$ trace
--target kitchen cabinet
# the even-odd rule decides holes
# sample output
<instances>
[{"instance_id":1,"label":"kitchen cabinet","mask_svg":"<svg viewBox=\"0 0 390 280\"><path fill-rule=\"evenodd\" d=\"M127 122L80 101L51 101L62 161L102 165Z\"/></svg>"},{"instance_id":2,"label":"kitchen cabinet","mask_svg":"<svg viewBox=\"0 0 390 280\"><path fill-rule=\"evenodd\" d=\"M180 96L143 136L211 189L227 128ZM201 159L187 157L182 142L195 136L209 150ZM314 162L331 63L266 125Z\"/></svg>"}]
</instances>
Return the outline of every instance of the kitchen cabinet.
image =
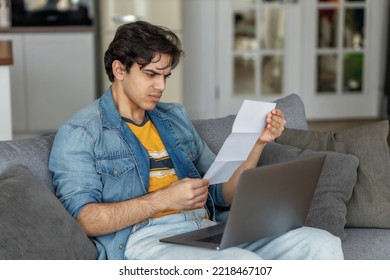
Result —
<instances>
[{"instance_id":1,"label":"kitchen cabinet","mask_svg":"<svg viewBox=\"0 0 390 280\"><path fill-rule=\"evenodd\" d=\"M0 40L9 40L13 41L14 64L11 68L10 74L11 78L12 106L13 128L14 134L39 134L54 131L63 123L76 112L96 98L95 57L95 44L93 32L14 32L0 34Z\"/></svg>"}]
</instances>

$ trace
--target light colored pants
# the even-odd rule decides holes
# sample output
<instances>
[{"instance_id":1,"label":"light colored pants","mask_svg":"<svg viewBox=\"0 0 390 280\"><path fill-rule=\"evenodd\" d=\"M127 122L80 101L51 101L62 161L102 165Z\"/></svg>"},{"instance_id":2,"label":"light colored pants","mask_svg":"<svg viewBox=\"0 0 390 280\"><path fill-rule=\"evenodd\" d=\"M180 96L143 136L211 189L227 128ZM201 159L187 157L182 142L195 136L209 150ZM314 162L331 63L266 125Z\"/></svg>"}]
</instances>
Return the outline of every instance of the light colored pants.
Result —
<instances>
[{"instance_id":1,"label":"light colored pants","mask_svg":"<svg viewBox=\"0 0 390 280\"><path fill-rule=\"evenodd\" d=\"M343 259L343 255L340 239L323 230L307 227L298 228L276 238L262 239L258 241L222 250L215 250L182 245L178 245L160 242L159 239L170 236L206 227L216 224L216 223L204 218L206 213L204 209L200 209L166 216L159 218L152 218L145 222L134 226L126 246L125 257L128 259L148 259L152 260L161 259L177 260L178 259L197 259L201 260L210 259L266 259L270 260L279 259L291 259L295 260L306 259L323 259L332 260Z\"/></svg>"}]
</instances>

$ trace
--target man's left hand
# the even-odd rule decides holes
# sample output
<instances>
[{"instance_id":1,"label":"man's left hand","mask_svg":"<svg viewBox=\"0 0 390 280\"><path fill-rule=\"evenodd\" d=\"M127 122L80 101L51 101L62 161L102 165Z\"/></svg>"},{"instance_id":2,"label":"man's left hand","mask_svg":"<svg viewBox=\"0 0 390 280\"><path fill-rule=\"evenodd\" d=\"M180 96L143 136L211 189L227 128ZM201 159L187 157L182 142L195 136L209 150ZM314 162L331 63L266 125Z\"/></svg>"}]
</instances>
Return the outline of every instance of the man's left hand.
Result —
<instances>
[{"instance_id":1,"label":"man's left hand","mask_svg":"<svg viewBox=\"0 0 390 280\"><path fill-rule=\"evenodd\" d=\"M267 114L266 121L266 125L263 131L259 137L258 142L261 144L265 144L270 142L274 140L281 135L285 127L286 121L284 117L284 113L279 109L274 109L269 113Z\"/></svg>"}]
</instances>

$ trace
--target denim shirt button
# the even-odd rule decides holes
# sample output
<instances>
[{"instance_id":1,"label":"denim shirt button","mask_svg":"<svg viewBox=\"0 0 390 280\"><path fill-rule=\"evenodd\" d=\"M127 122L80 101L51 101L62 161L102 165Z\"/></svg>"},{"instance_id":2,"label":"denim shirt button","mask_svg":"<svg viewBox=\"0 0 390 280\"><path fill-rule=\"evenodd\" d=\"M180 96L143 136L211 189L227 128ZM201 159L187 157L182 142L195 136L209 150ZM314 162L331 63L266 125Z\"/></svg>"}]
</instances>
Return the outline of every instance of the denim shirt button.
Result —
<instances>
[{"instance_id":1,"label":"denim shirt button","mask_svg":"<svg viewBox=\"0 0 390 280\"><path fill-rule=\"evenodd\" d=\"M118 175L118 171L115 167L113 170L113 173L116 178Z\"/></svg>"},{"instance_id":2,"label":"denim shirt button","mask_svg":"<svg viewBox=\"0 0 390 280\"><path fill-rule=\"evenodd\" d=\"M123 250L125 246L122 244L120 244L119 247L120 250Z\"/></svg>"}]
</instances>

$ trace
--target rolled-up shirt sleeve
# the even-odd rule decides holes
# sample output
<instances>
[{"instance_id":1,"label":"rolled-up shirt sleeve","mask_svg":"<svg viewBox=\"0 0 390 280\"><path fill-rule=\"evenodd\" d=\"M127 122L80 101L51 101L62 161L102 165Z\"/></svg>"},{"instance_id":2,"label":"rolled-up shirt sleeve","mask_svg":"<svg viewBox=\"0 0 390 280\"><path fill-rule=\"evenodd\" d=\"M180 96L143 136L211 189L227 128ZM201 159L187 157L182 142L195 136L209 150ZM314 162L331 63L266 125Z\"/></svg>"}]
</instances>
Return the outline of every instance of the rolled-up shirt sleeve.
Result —
<instances>
[{"instance_id":1,"label":"rolled-up shirt sleeve","mask_svg":"<svg viewBox=\"0 0 390 280\"><path fill-rule=\"evenodd\" d=\"M94 146L95 140L91 134L82 127L76 127L70 124L65 124L57 132L53 145L49 161L49 169L53 177L53 184L56 195L69 213L76 219L82 208L88 204L102 201L102 183L99 175L96 171L94 151Z\"/></svg>"}]
</instances>

